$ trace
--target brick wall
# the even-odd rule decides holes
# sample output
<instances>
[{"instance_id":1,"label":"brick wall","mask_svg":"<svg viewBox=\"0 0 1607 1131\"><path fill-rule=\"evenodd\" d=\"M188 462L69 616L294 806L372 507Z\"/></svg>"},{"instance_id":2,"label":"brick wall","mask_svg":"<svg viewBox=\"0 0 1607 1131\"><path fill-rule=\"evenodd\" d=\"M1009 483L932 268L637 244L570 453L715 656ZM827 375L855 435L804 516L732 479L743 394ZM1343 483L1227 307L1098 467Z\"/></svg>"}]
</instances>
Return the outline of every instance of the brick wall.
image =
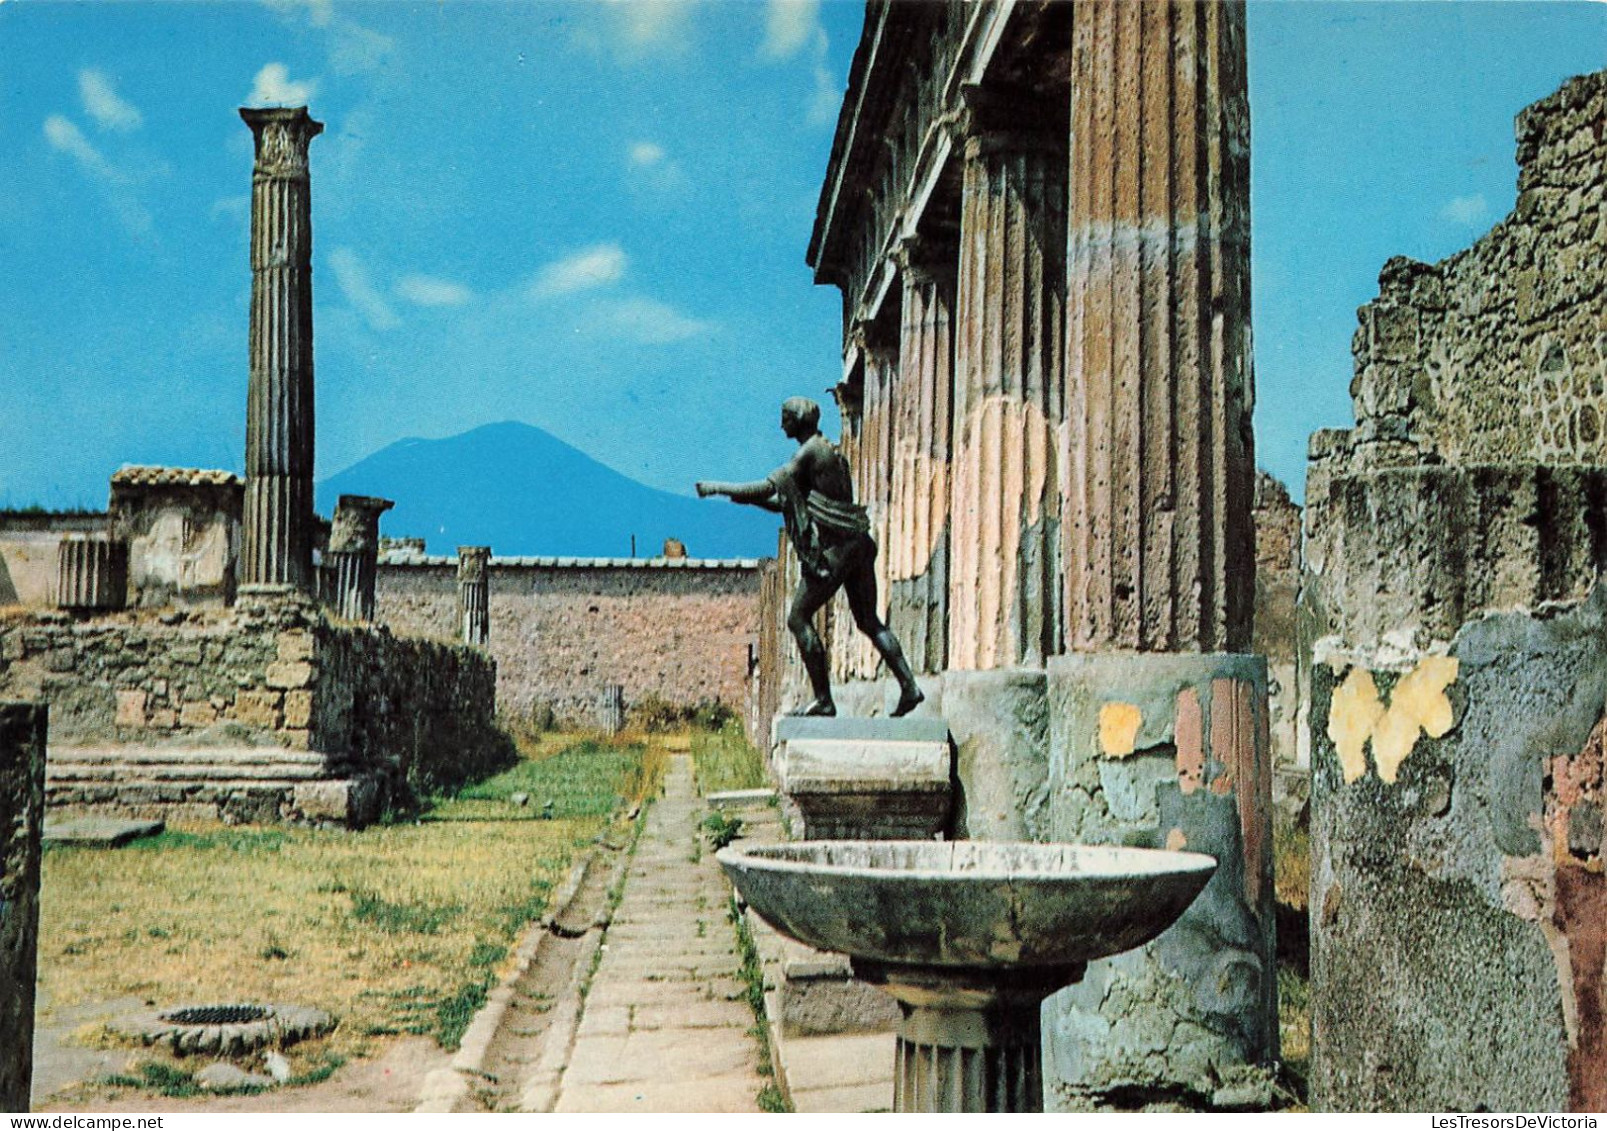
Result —
<instances>
[{"instance_id":1,"label":"brick wall","mask_svg":"<svg viewBox=\"0 0 1607 1131\"><path fill-rule=\"evenodd\" d=\"M759 562L753 561L666 565L657 560L493 559L490 578L490 656L496 661L498 709L516 716L551 708L558 717L584 723L593 722L599 695L607 685L623 685L627 707L653 694L677 705L717 701L740 713L747 706L749 655L758 638ZM399 634L456 641L459 631L455 561L425 559L411 564L381 563L377 591L377 619Z\"/></svg>"}]
</instances>

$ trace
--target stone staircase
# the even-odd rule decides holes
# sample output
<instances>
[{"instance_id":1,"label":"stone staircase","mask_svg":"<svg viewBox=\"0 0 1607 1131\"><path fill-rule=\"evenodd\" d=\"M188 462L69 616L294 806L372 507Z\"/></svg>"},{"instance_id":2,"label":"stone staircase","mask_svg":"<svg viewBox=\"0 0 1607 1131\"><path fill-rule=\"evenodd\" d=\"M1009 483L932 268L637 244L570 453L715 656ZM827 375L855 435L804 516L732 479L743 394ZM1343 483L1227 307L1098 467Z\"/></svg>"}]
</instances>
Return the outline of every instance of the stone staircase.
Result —
<instances>
[{"instance_id":1,"label":"stone staircase","mask_svg":"<svg viewBox=\"0 0 1607 1131\"><path fill-rule=\"evenodd\" d=\"M372 771L355 773L342 757L278 747L228 746L182 747L123 744L100 746L50 746L46 763L46 804L53 816L92 814L171 819L223 820L228 823L275 823L285 821L360 827L376 818L387 794L384 777Z\"/></svg>"}]
</instances>

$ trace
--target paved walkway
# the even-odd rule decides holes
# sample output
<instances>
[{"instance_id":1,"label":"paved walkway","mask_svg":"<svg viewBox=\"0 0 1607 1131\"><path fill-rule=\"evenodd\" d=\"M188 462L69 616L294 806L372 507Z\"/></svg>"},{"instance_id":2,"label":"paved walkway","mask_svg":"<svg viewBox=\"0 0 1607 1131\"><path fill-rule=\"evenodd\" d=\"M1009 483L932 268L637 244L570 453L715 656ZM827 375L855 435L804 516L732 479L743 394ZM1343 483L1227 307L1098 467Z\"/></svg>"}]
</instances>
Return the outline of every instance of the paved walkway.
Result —
<instances>
[{"instance_id":1,"label":"paved walkway","mask_svg":"<svg viewBox=\"0 0 1607 1131\"><path fill-rule=\"evenodd\" d=\"M769 1079L759 1077L754 1015L745 1000L735 930L727 916L728 890L713 855L701 842L698 824L706 811L694 788L689 755L672 756L664 795L651 807L626 879L623 897L608 929L553 1110L563 1112L758 1112L757 1095Z\"/></svg>"}]
</instances>

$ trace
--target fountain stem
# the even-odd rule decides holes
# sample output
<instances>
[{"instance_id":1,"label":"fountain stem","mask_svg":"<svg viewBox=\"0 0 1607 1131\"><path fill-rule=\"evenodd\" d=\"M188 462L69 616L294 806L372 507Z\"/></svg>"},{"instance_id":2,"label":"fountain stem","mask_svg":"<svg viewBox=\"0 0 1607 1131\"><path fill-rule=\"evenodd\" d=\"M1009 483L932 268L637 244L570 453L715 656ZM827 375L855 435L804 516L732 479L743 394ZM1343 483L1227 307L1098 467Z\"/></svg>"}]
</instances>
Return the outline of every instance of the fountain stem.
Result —
<instances>
[{"instance_id":1,"label":"fountain stem","mask_svg":"<svg viewBox=\"0 0 1607 1131\"><path fill-rule=\"evenodd\" d=\"M894 1111L935 1113L1038 1112L1043 1111L1040 1006L1045 997L1082 976L1083 966L991 970L854 960L855 976L880 986L898 1000L903 1014L896 1047Z\"/></svg>"}]
</instances>

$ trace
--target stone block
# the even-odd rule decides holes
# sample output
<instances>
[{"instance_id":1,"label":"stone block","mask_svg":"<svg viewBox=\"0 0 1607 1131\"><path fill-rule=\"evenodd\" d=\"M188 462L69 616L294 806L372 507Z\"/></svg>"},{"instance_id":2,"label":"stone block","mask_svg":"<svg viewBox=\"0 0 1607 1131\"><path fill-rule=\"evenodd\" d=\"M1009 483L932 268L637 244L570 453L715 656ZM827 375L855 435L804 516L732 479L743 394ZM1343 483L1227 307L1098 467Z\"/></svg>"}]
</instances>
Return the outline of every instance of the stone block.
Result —
<instances>
[{"instance_id":1,"label":"stone block","mask_svg":"<svg viewBox=\"0 0 1607 1131\"><path fill-rule=\"evenodd\" d=\"M151 711L147 725L153 729L171 730L178 725L178 713L170 708L159 708Z\"/></svg>"},{"instance_id":2,"label":"stone block","mask_svg":"<svg viewBox=\"0 0 1607 1131\"><path fill-rule=\"evenodd\" d=\"M284 725L291 728L304 729L310 727L313 708L313 695L311 691L303 690L294 690L285 693L283 702L284 716Z\"/></svg>"},{"instance_id":3,"label":"stone block","mask_svg":"<svg viewBox=\"0 0 1607 1131\"><path fill-rule=\"evenodd\" d=\"M250 691L242 690L236 695L232 713L234 720L247 725L275 729L282 724L282 712L285 696L278 691Z\"/></svg>"},{"instance_id":4,"label":"stone block","mask_svg":"<svg viewBox=\"0 0 1607 1131\"><path fill-rule=\"evenodd\" d=\"M217 720L217 712L210 702L204 701L186 702L181 708L178 719L179 725L187 728L202 729L212 726Z\"/></svg>"},{"instance_id":5,"label":"stone block","mask_svg":"<svg viewBox=\"0 0 1607 1131\"><path fill-rule=\"evenodd\" d=\"M117 692L117 705L115 723L117 727L142 728L146 723L146 709L148 694L142 690L124 690Z\"/></svg>"},{"instance_id":6,"label":"stone block","mask_svg":"<svg viewBox=\"0 0 1607 1131\"><path fill-rule=\"evenodd\" d=\"M804 839L926 839L945 830L951 804L952 759L947 726L942 719L806 718L783 717L777 720L773 730L778 746L776 757L783 792L802 817Z\"/></svg>"},{"instance_id":7,"label":"stone block","mask_svg":"<svg viewBox=\"0 0 1607 1131\"><path fill-rule=\"evenodd\" d=\"M315 653L315 640L311 633L304 632L289 632L278 635L276 643L277 660L282 663L289 663L312 660Z\"/></svg>"},{"instance_id":8,"label":"stone block","mask_svg":"<svg viewBox=\"0 0 1607 1131\"><path fill-rule=\"evenodd\" d=\"M280 739L288 749L305 751L310 749L310 731L305 729L287 728L278 731Z\"/></svg>"},{"instance_id":9,"label":"stone block","mask_svg":"<svg viewBox=\"0 0 1607 1131\"><path fill-rule=\"evenodd\" d=\"M378 817L382 799L378 782L371 778L355 778L298 784L292 788L290 802L291 813L299 819L314 822L335 822L354 829L366 826Z\"/></svg>"},{"instance_id":10,"label":"stone block","mask_svg":"<svg viewBox=\"0 0 1607 1131\"><path fill-rule=\"evenodd\" d=\"M314 679L314 667L307 661L280 661L268 665L266 671L266 682L269 688L284 689L298 689L310 686Z\"/></svg>"}]
</instances>

